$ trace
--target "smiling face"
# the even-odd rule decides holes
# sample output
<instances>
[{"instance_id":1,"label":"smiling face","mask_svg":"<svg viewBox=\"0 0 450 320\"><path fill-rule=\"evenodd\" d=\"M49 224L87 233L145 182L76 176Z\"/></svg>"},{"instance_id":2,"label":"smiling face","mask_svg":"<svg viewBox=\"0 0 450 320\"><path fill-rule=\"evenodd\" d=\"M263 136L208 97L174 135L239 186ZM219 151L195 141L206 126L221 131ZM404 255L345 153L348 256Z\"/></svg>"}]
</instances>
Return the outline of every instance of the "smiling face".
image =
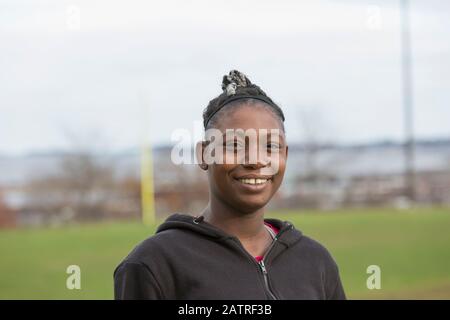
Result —
<instances>
[{"instance_id":1,"label":"smiling face","mask_svg":"<svg viewBox=\"0 0 450 320\"><path fill-rule=\"evenodd\" d=\"M223 152L226 157L223 164L213 163L208 166L208 176L211 194L216 199L234 208L239 212L250 213L262 208L268 203L281 184L285 170L288 150L285 139L284 131L279 118L263 105L257 103L252 105L242 104L222 115L219 122L215 127L223 133ZM239 135L239 130L249 130L257 133L252 143L243 135ZM237 130L235 135L229 135L225 134L228 129ZM279 131L275 137L269 133L274 129ZM268 131L267 135L264 130ZM242 159L238 160L242 155Z\"/></svg>"}]
</instances>

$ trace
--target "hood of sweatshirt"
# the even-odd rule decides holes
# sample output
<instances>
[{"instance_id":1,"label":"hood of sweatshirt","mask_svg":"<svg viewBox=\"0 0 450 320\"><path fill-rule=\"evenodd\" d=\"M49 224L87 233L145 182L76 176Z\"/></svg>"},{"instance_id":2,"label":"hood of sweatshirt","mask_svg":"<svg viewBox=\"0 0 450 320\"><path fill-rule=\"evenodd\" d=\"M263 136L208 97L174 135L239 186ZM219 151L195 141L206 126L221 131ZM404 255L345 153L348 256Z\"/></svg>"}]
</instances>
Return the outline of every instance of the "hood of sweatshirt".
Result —
<instances>
[{"instance_id":1,"label":"hood of sweatshirt","mask_svg":"<svg viewBox=\"0 0 450 320\"><path fill-rule=\"evenodd\" d=\"M159 227L155 235L145 240L133 250L115 271L115 295L120 298L171 299L195 300L200 299L236 300L285 299L291 300L306 299L324 299L345 298L336 265L330 254L318 243L304 235L289 222L275 219L264 220L280 230L265 253L262 260L255 259L242 245L237 238L210 224L201 218L175 212Z\"/></svg>"},{"instance_id":2,"label":"hood of sweatshirt","mask_svg":"<svg viewBox=\"0 0 450 320\"><path fill-rule=\"evenodd\" d=\"M188 230L197 234L208 238L213 241L224 241L232 239L240 241L236 237L229 234L205 221L203 216L197 217L180 213L174 213L165 220L157 229L156 233L171 229L181 229ZM300 241L303 235L301 231L295 228L291 222L272 218L266 218L264 221L276 227L279 231L276 236L276 240L287 248Z\"/></svg>"}]
</instances>

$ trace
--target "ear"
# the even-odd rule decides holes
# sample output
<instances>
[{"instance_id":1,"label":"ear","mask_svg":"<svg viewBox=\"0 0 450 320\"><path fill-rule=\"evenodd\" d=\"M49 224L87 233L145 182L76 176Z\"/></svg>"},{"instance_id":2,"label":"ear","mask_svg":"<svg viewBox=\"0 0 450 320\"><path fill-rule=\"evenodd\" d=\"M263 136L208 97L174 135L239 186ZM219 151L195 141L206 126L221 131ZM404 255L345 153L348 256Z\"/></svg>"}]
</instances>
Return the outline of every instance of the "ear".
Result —
<instances>
[{"instance_id":1,"label":"ear","mask_svg":"<svg viewBox=\"0 0 450 320\"><path fill-rule=\"evenodd\" d=\"M286 145L286 161L288 158L288 145Z\"/></svg>"},{"instance_id":2,"label":"ear","mask_svg":"<svg viewBox=\"0 0 450 320\"><path fill-rule=\"evenodd\" d=\"M198 141L196 145L196 153L197 161L199 166L202 170L206 170L208 169L208 165L205 163L203 155L205 147L206 147L206 142L204 141Z\"/></svg>"}]
</instances>

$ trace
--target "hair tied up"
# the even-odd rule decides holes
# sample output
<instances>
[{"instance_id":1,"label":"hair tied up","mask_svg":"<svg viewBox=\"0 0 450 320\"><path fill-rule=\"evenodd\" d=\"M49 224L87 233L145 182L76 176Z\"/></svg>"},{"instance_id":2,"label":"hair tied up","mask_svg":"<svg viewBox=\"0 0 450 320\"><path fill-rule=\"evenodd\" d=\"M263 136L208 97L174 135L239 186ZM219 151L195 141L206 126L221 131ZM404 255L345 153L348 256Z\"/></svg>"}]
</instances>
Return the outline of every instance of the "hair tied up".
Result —
<instances>
[{"instance_id":1,"label":"hair tied up","mask_svg":"<svg viewBox=\"0 0 450 320\"><path fill-rule=\"evenodd\" d=\"M231 70L228 75L224 75L222 83L222 90L227 94L225 95L230 96L236 94L236 90L240 87L243 88L247 87L251 85L251 81L248 79L246 75L241 72L237 70Z\"/></svg>"},{"instance_id":2,"label":"hair tied up","mask_svg":"<svg viewBox=\"0 0 450 320\"><path fill-rule=\"evenodd\" d=\"M217 97L210 101L208 105L203 112L203 120L204 128L207 129L209 124L213 126L217 124L213 118L224 107L232 105L233 102L248 102L256 100L263 102L269 107L282 122L285 120L283 112L277 104L273 102L271 98L258 86L252 83L245 74L237 70L233 70L229 72L229 74L223 76L222 87L223 92ZM284 128L282 124L283 132Z\"/></svg>"}]
</instances>

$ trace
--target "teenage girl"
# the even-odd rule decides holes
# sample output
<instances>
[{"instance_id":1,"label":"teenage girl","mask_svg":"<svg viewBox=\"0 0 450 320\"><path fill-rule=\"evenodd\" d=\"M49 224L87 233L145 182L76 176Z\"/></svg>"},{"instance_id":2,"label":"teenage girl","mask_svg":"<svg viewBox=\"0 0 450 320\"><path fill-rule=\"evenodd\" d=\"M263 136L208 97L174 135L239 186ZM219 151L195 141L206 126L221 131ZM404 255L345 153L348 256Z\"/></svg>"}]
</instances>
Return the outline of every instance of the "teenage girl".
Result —
<instances>
[{"instance_id":1,"label":"teenage girl","mask_svg":"<svg viewBox=\"0 0 450 320\"><path fill-rule=\"evenodd\" d=\"M117 267L114 274L115 299L346 299L335 261L324 246L304 235L291 222L264 218L265 207L282 183L288 155L284 124L285 118L281 109L268 95L239 71L234 70L223 77L222 86L223 92L209 103L203 113L204 131L223 134L221 145L216 133L215 155L222 155L226 161L212 161L207 147L213 145L212 139L197 143L197 153L201 168L207 174L209 183L209 202L205 209L195 217L180 213L172 214L157 230L156 234L139 244ZM256 143L251 144L248 137L238 132L257 131ZM236 134L226 134L227 130Z\"/></svg>"}]
</instances>

